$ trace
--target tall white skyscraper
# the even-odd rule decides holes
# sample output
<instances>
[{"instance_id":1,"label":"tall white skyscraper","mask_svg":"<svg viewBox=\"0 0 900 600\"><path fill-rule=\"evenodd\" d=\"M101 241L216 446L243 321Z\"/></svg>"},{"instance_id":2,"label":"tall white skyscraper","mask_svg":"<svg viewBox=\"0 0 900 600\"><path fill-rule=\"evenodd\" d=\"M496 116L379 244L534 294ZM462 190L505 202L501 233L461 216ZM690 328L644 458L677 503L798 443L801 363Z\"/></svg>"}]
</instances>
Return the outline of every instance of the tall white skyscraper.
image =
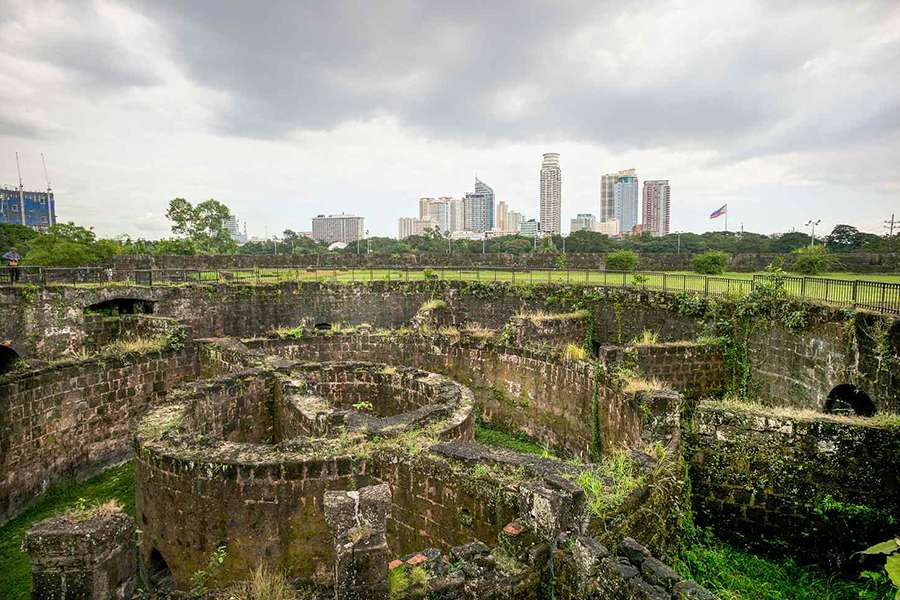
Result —
<instances>
[{"instance_id":1,"label":"tall white skyscraper","mask_svg":"<svg viewBox=\"0 0 900 600\"><path fill-rule=\"evenodd\" d=\"M540 176L540 225L542 231L552 234L557 234L561 232L561 172L558 153L544 153Z\"/></svg>"},{"instance_id":2,"label":"tall white skyscraper","mask_svg":"<svg viewBox=\"0 0 900 600\"><path fill-rule=\"evenodd\" d=\"M643 231L649 231L658 236L668 235L670 227L670 188L668 180L645 180L643 184L643 208L642 217Z\"/></svg>"}]
</instances>

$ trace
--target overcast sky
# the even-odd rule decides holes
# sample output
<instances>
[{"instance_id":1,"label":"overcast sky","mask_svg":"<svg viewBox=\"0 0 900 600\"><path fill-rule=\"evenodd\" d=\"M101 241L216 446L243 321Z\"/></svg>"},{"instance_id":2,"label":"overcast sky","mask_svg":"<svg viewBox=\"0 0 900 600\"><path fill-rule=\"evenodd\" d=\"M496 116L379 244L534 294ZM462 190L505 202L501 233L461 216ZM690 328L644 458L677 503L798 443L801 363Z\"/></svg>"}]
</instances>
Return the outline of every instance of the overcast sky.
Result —
<instances>
[{"instance_id":1,"label":"overcast sky","mask_svg":"<svg viewBox=\"0 0 900 600\"><path fill-rule=\"evenodd\" d=\"M364 215L372 234L397 236L397 217L416 215L418 196L461 195L472 188L475 174L494 188L497 198L530 217L538 216L540 154L561 153L564 231L577 212L598 212L601 174L636 167L639 178L671 180L673 229L705 231L724 226L707 215L727 202L730 227L770 233L800 228L811 218L821 218L826 229L843 222L880 234L882 222L900 209L900 3L894 1L729 2L482 1L378 2L67 1L0 0L0 183L16 185L15 151L19 151L26 188L45 188L39 153L45 152L60 219L93 226L101 235L168 236L164 211L172 197L223 200L255 236L309 228L312 215L344 211Z\"/></svg>"}]
</instances>

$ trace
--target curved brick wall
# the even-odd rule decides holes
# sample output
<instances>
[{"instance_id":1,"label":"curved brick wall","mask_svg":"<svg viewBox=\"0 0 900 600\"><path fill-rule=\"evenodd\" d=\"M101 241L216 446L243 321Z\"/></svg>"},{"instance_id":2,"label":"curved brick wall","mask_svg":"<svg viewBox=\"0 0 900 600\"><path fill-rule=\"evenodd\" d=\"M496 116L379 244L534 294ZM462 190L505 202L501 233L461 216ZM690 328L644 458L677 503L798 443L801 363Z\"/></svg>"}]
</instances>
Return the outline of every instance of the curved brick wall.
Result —
<instances>
[{"instance_id":1,"label":"curved brick wall","mask_svg":"<svg viewBox=\"0 0 900 600\"><path fill-rule=\"evenodd\" d=\"M94 358L79 361L73 360L34 371L0 377L0 499L0 524L12 517L51 484L68 479L81 479L108 465L129 458L131 430L137 419L175 385L196 378L199 373L199 361L192 348L181 351L170 351L116 359Z\"/></svg>"},{"instance_id":2,"label":"curved brick wall","mask_svg":"<svg viewBox=\"0 0 900 600\"><path fill-rule=\"evenodd\" d=\"M191 574L203 567L217 546L227 542L229 550L224 579L244 576L265 557L291 576L326 578L332 555L331 536L323 518L322 499L326 489L354 489L372 482L383 469L373 457L377 441L416 433L439 439L472 439L472 397L470 391L446 378L416 370L363 363L336 363L319 365L283 365L276 369L253 369L187 387L174 395L175 402L151 411L138 426L134 444L137 457L136 500L145 561L157 551L167 563L179 588L187 588ZM345 406L363 399L390 404L384 417L357 414L352 410L337 411L347 427L328 432L322 437L287 437L304 429L296 424L304 418L316 422L323 413L300 415L299 402L321 392L321 403ZM421 512L410 505L410 516Z\"/></svg>"},{"instance_id":3,"label":"curved brick wall","mask_svg":"<svg viewBox=\"0 0 900 600\"><path fill-rule=\"evenodd\" d=\"M639 407L632 399L607 389L598 378L593 366L585 362L566 362L555 353L517 349L482 341L454 341L443 336L426 337L415 334L363 334L312 335L297 339L263 339L247 341L249 347L294 360L321 361L343 358L400 364L439 372L468 386L474 393L482 418L506 429L523 431L546 445L576 457L587 458L592 454L595 427L599 429L603 450L634 444L640 438L641 416Z\"/></svg>"}]
</instances>

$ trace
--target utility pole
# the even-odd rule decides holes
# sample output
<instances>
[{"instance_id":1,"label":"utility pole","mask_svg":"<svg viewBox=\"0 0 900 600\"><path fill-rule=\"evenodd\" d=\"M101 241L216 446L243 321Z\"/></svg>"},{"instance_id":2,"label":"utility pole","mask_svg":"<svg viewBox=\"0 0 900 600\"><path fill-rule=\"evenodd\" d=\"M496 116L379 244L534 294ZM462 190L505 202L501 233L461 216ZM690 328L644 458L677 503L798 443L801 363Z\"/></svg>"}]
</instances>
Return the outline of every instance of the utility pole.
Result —
<instances>
[{"instance_id":1,"label":"utility pole","mask_svg":"<svg viewBox=\"0 0 900 600\"><path fill-rule=\"evenodd\" d=\"M19 200L20 220L20 224L24 226L26 225L25 216L24 189L21 175L18 152L16 152L17 171L19 182Z\"/></svg>"},{"instance_id":2,"label":"utility pole","mask_svg":"<svg viewBox=\"0 0 900 600\"><path fill-rule=\"evenodd\" d=\"M813 220L808 221L806 225L811 227L811 235L810 248L814 247L815 243L815 227L821 223L821 219L813 221Z\"/></svg>"},{"instance_id":3,"label":"utility pole","mask_svg":"<svg viewBox=\"0 0 900 600\"><path fill-rule=\"evenodd\" d=\"M888 220L884 221L884 225L888 230L888 237L893 237L894 233L894 228L896 223L895 219L895 215L893 212L889 221Z\"/></svg>"}]
</instances>

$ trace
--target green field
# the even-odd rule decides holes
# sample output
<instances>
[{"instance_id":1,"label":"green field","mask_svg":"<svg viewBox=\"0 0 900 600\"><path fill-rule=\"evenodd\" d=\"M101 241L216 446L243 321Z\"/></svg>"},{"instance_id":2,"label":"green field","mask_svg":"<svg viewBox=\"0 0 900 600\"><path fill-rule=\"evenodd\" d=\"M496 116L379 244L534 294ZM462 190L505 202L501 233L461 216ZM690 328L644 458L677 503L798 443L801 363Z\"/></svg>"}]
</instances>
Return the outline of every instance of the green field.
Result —
<instances>
[{"instance_id":1,"label":"green field","mask_svg":"<svg viewBox=\"0 0 900 600\"><path fill-rule=\"evenodd\" d=\"M710 295L736 295L749 293L755 278L767 273L726 273L721 276L706 276L689 272L621 272L567 269L542 269L526 270L473 268L357 269L321 268L288 268L232 269L216 271L178 270L154 271L152 285L181 285L193 283L275 283L285 281L311 281L344 283L382 281L412 281L435 280L509 283L519 285L558 283L638 288L674 292L687 291ZM816 277L786 276L785 288L789 295L841 306L856 305L865 308L900 313L900 274L866 274L835 272ZM67 281L64 276L57 280L47 279L50 285L76 285L80 287L138 284L148 284L148 271L121 272L117 275L128 279L108 282L99 271L80 281ZM89 281L96 276L100 281Z\"/></svg>"},{"instance_id":2,"label":"green field","mask_svg":"<svg viewBox=\"0 0 900 600\"><path fill-rule=\"evenodd\" d=\"M111 500L117 500L128 514L134 515L134 464L129 462L109 469L85 482L54 486L37 500L30 508L0 527L0 597L4 600L29 600L31 592L30 560L20 549L26 531L35 523L46 518L63 513L70 508L87 508Z\"/></svg>"}]
</instances>

